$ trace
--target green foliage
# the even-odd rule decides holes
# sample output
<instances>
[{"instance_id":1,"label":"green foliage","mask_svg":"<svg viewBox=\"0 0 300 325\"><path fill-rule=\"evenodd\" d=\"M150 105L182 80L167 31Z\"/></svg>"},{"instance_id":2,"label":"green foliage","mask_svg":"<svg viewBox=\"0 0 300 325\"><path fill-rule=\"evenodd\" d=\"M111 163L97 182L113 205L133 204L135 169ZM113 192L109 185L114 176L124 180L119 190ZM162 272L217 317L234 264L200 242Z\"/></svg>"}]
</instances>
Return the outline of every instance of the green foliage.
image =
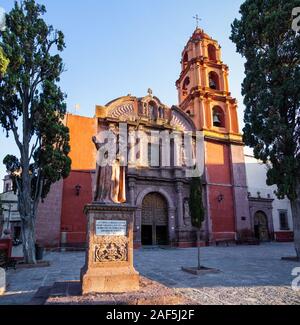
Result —
<instances>
[{"instance_id":1,"label":"green foliage","mask_svg":"<svg viewBox=\"0 0 300 325\"><path fill-rule=\"evenodd\" d=\"M205 216L205 210L203 205L202 190L202 182L200 177L195 177L191 179L190 190L190 195L189 204L192 222L193 226L199 229L201 229Z\"/></svg>"},{"instance_id":2,"label":"green foliage","mask_svg":"<svg viewBox=\"0 0 300 325\"><path fill-rule=\"evenodd\" d=\"M244 134L244 142L254 149L255 157L265 162L270 162L267 185L277 184L278 189L277 196L282 199L287 195L292 201L297 197L296 189L300 182L300 57L300 35L295 33L292 29L292 11L294 7L300 7L300 0L246 0L240 8L241 18L233 21L231 39L236 45L238 53L245 57L245 78L242 92L245 98L244 103L246 107L244 119L245 123Z\"/></svg>"},{"instance_id":3,"label":"green foliage","mask_svg":"<svg viewBox=\"0 0 300 325\"><path fill-rule=\"evenodd\" d=\"M0 79L1 77L6 71L7 67L9 63L9 61L6 57L4 53L2 48L0 46Z\"/></svg>"},{"instance_id":4,"label":"green foliage","mask_svg":"<svg viewBox=\"0 0 300 325\"><path fill-rule=\"evenodd\" d=\"M42 17L46 12L45 6L37 4L34 0L15 1L13 9L6 16L6 30L0 33L0 45L10 63L7 67L6 73L0 80L0 123L8 135L11 130L20 152L20 158L9 155L4 159L4 163L14 178L20 192L29 191L32 202L35 207L40 197L45 198L49 191L51 185L63 177L67 177L70 171L71 161L68 155L70 150L69 143L69 129L63 125L63 120L66 113L65 95L58 86L60 76L64 69L61 57L55 53L55 49L60 52L65 48L64 37L63 33L46 24ZM30 181L28 186L27 182L28 177Z\"/></svg>"}]
</instances>

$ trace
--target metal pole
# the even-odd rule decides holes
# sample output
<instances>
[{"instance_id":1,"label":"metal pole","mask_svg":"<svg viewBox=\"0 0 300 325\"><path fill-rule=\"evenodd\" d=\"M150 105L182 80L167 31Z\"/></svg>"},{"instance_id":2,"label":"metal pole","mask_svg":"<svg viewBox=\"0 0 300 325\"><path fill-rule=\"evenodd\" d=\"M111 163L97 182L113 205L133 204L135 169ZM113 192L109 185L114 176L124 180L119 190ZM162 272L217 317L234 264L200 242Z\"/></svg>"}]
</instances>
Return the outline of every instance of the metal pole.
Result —
<instances>
[{"instance_id":1,"label":"metal pole","mask_svg":"<svg viewBox=\"0 0 300 325\"><path fill-rule=\"evenodd\" d=\"M201 237L200 239L201 235L200 231L201 230L197 231L197 238L198 254L198 270L201 270L201 262L200 247L200 241Z\"/></svg>"}]
</instances>

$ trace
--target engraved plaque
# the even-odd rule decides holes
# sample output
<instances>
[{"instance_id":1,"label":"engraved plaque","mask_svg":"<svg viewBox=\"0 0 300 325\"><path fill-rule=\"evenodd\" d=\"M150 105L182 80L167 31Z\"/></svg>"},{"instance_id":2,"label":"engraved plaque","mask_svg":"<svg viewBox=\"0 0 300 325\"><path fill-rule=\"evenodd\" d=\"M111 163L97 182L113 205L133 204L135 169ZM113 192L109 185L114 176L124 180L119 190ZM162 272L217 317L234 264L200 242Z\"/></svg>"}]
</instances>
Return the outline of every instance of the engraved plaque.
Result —
<instances>
[{"instance_id":1,"label":"engraved plaque","mask_svg":"<svg viewBox=\"0 0 300 325\"><path fill-rule=\"evenodd\" d=\"M96 223L96 236L127 236L127 221L119 220L97 220Z\"/></svg>"}]
</instances>

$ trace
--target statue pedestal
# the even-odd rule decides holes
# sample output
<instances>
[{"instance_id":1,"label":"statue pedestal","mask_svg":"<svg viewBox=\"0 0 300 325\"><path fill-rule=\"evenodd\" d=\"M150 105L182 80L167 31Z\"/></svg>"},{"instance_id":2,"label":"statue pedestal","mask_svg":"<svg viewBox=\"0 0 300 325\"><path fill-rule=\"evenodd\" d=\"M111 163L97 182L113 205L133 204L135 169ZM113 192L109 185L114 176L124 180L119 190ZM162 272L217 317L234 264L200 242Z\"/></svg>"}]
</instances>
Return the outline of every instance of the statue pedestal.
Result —
<instances>
[{"instance_id":1,"label":"statue pedestal","mask_svg":"<svg viewBox=\"0 0 300 325\"><path fill-rule=\"evenodd\" d=\"M119 293L137 291L139 290L139 273L135 271L133 264L133 224L135 207L125 205L103 204L92 204L85 207L85 213L88 219L87 226L87 240L88 246L86 254L86 261L85 265L81 271L82 292L84 295L92 293Z\"/></svg>"}]
</instances>

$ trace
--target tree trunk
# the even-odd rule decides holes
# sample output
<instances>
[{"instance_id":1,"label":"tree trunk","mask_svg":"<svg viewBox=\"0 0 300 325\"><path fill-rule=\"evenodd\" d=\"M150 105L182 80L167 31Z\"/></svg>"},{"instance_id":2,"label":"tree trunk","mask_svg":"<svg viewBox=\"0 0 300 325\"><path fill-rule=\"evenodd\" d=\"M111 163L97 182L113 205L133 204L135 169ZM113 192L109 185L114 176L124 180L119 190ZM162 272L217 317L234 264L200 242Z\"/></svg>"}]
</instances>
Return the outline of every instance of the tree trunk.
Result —
<instances>
[{"instance_id":1,"label":"tree trunk","mask_svg":"<svg viewBox=\"0 0 300 325\"><path fill-rule=\"evenodd\" d=\"M18 198L19 204L19 208L22 224L22 232L23 246L24 260L26 264L36 264L35 249L35 213L34 209L35 205L33 204L31 190L32 192L31 183L31 179L29 169L29 162L27 152L26 150L24 155L26 158L22 158L23 167L22 174L22 178L21 191Z\"/></svg>"},{"instance_id":2,"label":"tree trunk","mask_svg":"<svg viewBox=\"0 0 300 325\"><path fill-rule=\"evenodd\" d=\"M200 248L201 242L200 244L201 238L201 231L199 231L201 230L197 231L197 240L198 256L198 270L201 270L201 246Z\"/></svg>"},{"instance_id":3,"label":"tree trunk","mask_svg":"<svg viewBox=\"0 0 300 325\"><path fill-rule=\"evenodd\" d=\"M36 264L35 247L35 231L33 219L32 217L28 217L30 218L26 218L26 220L22 220L22 232L23 246L24 260L26 264Z\"/></svg>"},{"instance_id":4,"label":"tree trunk","mask_svg":"<svg viewBox=\"0 0 300 325\"><path fill-rule=\"evenodd\" d=\"M291 202L293 219L294 237L295 247L297 256L300 261L300 184L298 184L297 187L297 199Z\"/></svg>"}]
</instances>

